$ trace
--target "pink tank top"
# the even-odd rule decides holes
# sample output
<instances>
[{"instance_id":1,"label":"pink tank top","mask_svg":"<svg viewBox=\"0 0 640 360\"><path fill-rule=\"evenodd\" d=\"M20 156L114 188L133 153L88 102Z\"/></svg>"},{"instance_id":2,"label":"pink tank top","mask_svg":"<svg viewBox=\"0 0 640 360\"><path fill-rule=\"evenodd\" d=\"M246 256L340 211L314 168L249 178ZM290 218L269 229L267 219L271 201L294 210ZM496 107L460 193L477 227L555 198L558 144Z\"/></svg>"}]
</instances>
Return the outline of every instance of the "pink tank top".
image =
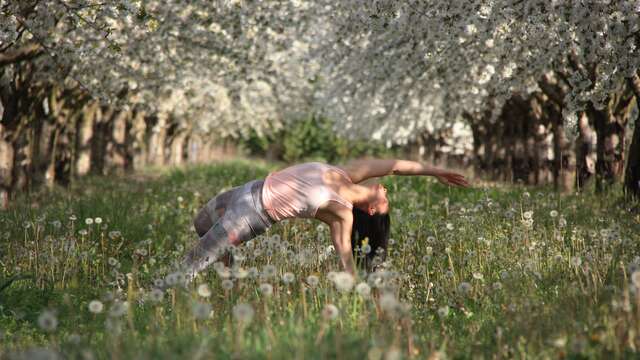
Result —
<instances>
[{"instance_id":1,"label":"pink tank top","mask_svg":"<svg viewBox=\"0 0 640 360\"><path fill-rule=\"evenodd\" d=\"M262 199L264 207L271 218L276 221L292 217L314 218L318 208L328 201L335 201L351 209L353 205L342 197L324 182L323 175L328 171L332 170L340 173L347 179L351 181L347 173L338 167L318 162L311 162L292 166L269 174L265 179L262 191Z\"/></svg>"}]
</instances>

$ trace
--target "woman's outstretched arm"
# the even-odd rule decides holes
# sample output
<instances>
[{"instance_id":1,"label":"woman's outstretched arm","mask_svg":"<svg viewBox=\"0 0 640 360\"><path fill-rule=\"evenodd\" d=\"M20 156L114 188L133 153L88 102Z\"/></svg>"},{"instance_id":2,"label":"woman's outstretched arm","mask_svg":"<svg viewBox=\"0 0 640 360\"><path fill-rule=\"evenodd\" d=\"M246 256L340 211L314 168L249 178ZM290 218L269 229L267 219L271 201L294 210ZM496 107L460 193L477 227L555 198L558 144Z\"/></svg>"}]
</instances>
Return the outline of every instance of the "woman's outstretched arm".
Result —
<instances>
[{"instance_id":1,"label":"woman's outstretched arm","mask_svg":"<svg viewBox=\"0 0 640 360\"><path fill-rule=\"evenodd\" d=\"M466 187L470 185L463 175L445 169L433 167L422 163L408 160L386 159L364 159L353 161L346 165L341 167L348 173L353 183L357 183L373 177L380 177L390 175L395 175L414 176L419 175L436 177L441 182L448 185L453 185Z\"/></svg>"}]
</instances>

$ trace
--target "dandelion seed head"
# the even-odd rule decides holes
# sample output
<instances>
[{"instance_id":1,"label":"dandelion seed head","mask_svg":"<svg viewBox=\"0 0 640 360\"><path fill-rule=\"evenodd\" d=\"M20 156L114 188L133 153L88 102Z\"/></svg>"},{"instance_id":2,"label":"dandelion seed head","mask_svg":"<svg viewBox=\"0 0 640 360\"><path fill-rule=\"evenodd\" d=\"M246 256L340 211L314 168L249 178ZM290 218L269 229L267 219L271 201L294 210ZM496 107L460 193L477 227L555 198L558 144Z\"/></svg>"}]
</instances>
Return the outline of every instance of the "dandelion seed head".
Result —
<instances>
[{"instance_id":1,"label":"dandelion seed head","mask_svg":"<svg viewBox=\"0 0 640 360\"><path fill-rule=\"evenodd\" d=\"M129 305L130 304L126 301L117 301L112 304L112 305L109 310L109 316L116 318L120 317L127 313Z\"/></svg>"},{"instance_id":2,"label":"dandelion seed head","mask_svg":"<svg viewBox=\"0 0 640 360\"><path fill-rule=\"evenodd\" d=\"M437 309L438 316L441 318L444 318L448 316L449 312L449 306L445 305Z\"/></svg>"},{"instance_id":3,"label":"dandelion seed head","mask_svg":"<svg viewBox=\"0 0 640 360\"><path fill-rule=\"evenodd\" d=\"M77 334L73 333L67 336L67 341L71 344L76 346L80 344L82 340L81 336Z\"/></svg>"},{"instance_id":4,"label":"dandelion seed head","mask_svg":"<svg viewBox=\"0 0 640 360\"><path fill-rule=\"evenodd\" d=\"M249 275L249 271L241 267L239 268L234 269L233 273L233 277L240 280L243 279L247 278Z\"/></svg>"},{"instance_id":5,"label":"dandelion seed head","mask_svg":"<svg viewBox=\"0 0 640 360\"><path fill-rule=\"evenodd\" d=\"M271 296L273 293L273 287L271 284L267 283L262 283L261 285L260 283L259 289L262 294L266 296Z\"/></svg>"},{"instance_id":6,"label":"dandelion seed head","mask_svg":"<svg viewBox=\"0 0 640 360\"><path fill-rule=\"evenodd\" d=\"M342 292L346 292L350 291L353 287L355 283L355 279L350 273L346 272L339 272L335 274L332 280L337 289Z\"/></svg>"},{"instance_id":7,"label":"dandelion seed head","mask_svg":"<svg viewBox=\"0 0 640 360\"><path fill-rule=\"evenodd\" d=\"M322 313L322 317L326 320L333 320L337 318L339 314L339 310L338 309L335 305L331 304L326 304L323 308Z\"/></svg>"},{"instance_id":8,"label":"dandelion seed head","mask_svg":"<svg viewBox=\"0 0 640 360\"><path fill-rule=\"evenodd\" d=\"M466 282L461 282L458 286L458 290L462 295L466 295L470 293L472 289L472 285L470 283Z\"/></svg>"},{"instance_id":9,"label":"dandelion seed head","mask_svg":"<svg viewBox=\"0 0 640 360\"><path fill-rule=\"evenodd\" d=\"M389 292L386 292L381 295L380 300L380 307L381 307L383 311L390 313L394 313L400 310L399 305L400 307L400 302L398 301L393 293Z\"/></svg>"},{"instance_id":10,"label":"dandelion seed head","mask_svg":"<svg viewBox=\"0 0 640 360\"><path fill-rule=\"evenodd\" d=\"M165 284L168 286L173 286L178 285L180 280L179 273L177 272L172 272L174 273L167 274L165 278Z\"/></svg>"},{"instance_id":11,"label":"dandelion seed head","mask_svg":"<svg viewBox=\"0 0 640 360\"><path fill-rule=\"evenodd\" d=\"M192 307L192 313L195 318L199 320L204 320L210 317L212 310L211 304L207 303L198 302L194 302L193 306Z\"/></svg>"},{"instance_id":12,"label":"dandelion seed head","mask_svg":"<svg viewBox=\"0 0 640 360\"><path fill-rule=\"evenodd\" d=\"M234 285L233 281L229 279L226 279L221 282L221 285L224 290L231 290L234 286Z\"/></svg>"},{"instance_id":13,"label":"dandelion seed head","mask_svg":"<svg viewBox=\"0 0 640 360\"><path fill-rule=\"evenodd\" d=\"M89 303L88 308L91 313L98 314L103 312L104 306L102 302L98 300L93 300Z\"/></svg>"},{"instance_id":14,"label":"dandelion seed head","mask_svg":"<svg viewBox=\"0 0 640 360\"><path fill-rule=\"evenodd\" d=\"M282 281L286 284L290 284L291 283L295 280L295 276L294 274L290 272L285 272L282 277Z\"/></svg>"},{"instance_id":15,"label":"dandelion seed head","mask_svg":"<svg viewBox=\"0 0 640 360\"><path fill-rule=\"evenodd\" d=\"M233 307L232 312L234 317L238 322L246 324L251 322L253 318L254 314L254 309L250 304L244 303L238 303Z\"/></svg>"},{"instance_id":16,"label":"dandelion seed head","mask_svg":"<svg viewBox=\"0 0 640 360\"><path fill-rule=\"evenodd\" d=\"M161 289L155 288L154 287L147 295L148 298L151 302L158 303L164 300L164 293Z\"/></svg>"},{"instance_id":17,"label":"dandelion seed head","mask_svg":"<svg viewBox=\"0 0 640 360\"><path fill-rule=\"evenodd\" d=\"M140 249L136 249L135 253L140 256L142 257L146 256L148 252L147 251L145 248L138 248Z\"/></svg>"},{"instance_id":18,"label":"dandelion seed head","mask_svg":"<svg viewBox=\"0 0 640 360\"><path fill-rule=\"evenodd\" d=\"M561 217L558 222L558 226L561 228L562 228L566 227L567 223L566 219L562 217Z\"/></svg>"},{"instance_id":19,"label":"dandelion seed head","mask_svg":"<svg viewBox=\"0 0 640 360\"><path fill-rule=\"evenodd\" d=\"M206 284L200 284L197 289L197 291L198 295L204 298L209 298L211 295L212 294L210 289L208 285Z\"/></svg>"},{"instance_id":20,"label":"dandelion seed head","mask_svg":"<svg viewBox=\"0 0 640 360\"><path fill-rule=\"evenodd\" d=\"M355 288L355 291L361 296L367 298L370 296L371 292L371 288L366 282L362 282L358 284L357 284Z\"/></svg>"},{"instance_id":21,"label":"dandelion seed head","mask_svg":"<svg viewBox=\"0 0 640 360\"><path fill-rule=\"evenodd\" d=\"M55 331L58 325L58 320L56 316L53 311L47 310L43 310L40 314L38 318L38 325L42 330L47 332L51 332Z\"/></svg>"},{"instance_id":22,"label":"dandelion seed head","mask_svg":"<svg viewBox=\"0 0 640 360\"><path fill-rule=\"evenodd\" d=\"M228 267L224 266L223 266L218 269L216 269L216 272L220 278L224 279L228 279L230 278L232 274L231 270Z\"/></svg>"},{"instance_id":23,"label":"dandelion seed head","mask_svg":"<svg viewBox=\"0 0 640 360\"><path fill-rule=\"evenodd\" d=\"M368 244L364 244L366 245L363 245L361 249L362 253L367 254L371 253L372 249L370 245Z\"/></svg>"},{"instance_id":24,"label":"dandelion seed head","mask_svg":"<svg viewBox=\"0 0 640 360\"><path fill-rule=\"evenodd\" d=\"M85 224L88 225L92 225L94 222L95 221L91 218L86 218L85 220Z\"/></svg>"},{"instance_id":25,"label":"dandelion seed head","mask_svg":"<svg viewBox=\"0 0 640 360\"><path fill-rule=\"evenodd\" d=\"M277 273L277 269L274 265L268 264L263 267L262 275L266 278L270 278L275 276Z\"/></svg>"},{"instance_id":26,"label":"dandelion seed head","mask_svg":"<svg viewBox=\"0 0 640 360\"><path fill-rule=\"evenodd\" d=\"M317 276L313 275L309 275L306 280L307 283L310 287L315 288L319 283L319 279Z\"/></svg>"}]
</instances>

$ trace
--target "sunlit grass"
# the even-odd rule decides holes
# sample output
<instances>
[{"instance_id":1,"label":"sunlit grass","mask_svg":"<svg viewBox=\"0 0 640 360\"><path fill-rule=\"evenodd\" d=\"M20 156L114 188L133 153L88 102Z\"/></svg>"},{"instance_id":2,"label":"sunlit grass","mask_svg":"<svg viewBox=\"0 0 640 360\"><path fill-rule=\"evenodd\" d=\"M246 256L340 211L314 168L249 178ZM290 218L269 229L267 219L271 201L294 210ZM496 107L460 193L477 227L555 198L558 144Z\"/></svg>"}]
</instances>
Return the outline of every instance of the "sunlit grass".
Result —
<instances>
[{"instance_id":1,"label":"sunlit grass","mask_svg":"<svg viewBox=\"0 0 640 360\"><path fill-rule=\"evenodd\" d=\"M548 189L500 188L449 189L426 178L385 178L392 206L392 237L389 256L382 271L352 279L341 272L325 225L311 220L286 221L273 227L264 235L236 249L234 268L217 263L185 289L174 271L176 263L197 239L191 223L193 216L206 201L220 191L266 175L273 168L244 161L179 170L146 179L89 178L74 185L69 191L23 196L15 210L0 214L0 284L13 280L0 294L0 356L44 354L83 358L364 358L387 358L441 356L536 357L572 355L592 357L637 355L640 314L636 290L640 283L640 219L618 204L618 192L600 198L592 194L559 196Z\"/></svg>"}]
</instances>

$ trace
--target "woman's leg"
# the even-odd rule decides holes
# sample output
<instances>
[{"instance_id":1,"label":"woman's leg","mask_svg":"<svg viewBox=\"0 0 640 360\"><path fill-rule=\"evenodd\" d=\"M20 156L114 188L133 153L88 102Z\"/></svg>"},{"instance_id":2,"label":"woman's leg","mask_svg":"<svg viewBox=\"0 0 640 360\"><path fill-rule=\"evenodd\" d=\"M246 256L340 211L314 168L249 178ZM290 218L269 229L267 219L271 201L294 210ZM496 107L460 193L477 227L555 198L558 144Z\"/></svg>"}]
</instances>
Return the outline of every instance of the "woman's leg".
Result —
<instances>
[{"instance_id":1,"label":"woman's leg","mask_svg":"<svg viewBox=\"0 0 640 360\"><path fill-rule=\"evenodd\" d=\"M199 237L202 237L214 224L213 220L208 211L205 205L198 213L195 217L193 222L195 230Z\"/></svg>"},{"instance_id":2,"label":"woman's leg","mask_svg":"<svg viewBox=\"0 0 640 360\"><path fill-rule=\"evenodd\" d=\"M199 211L194 219L194 227L199 237L202 237L223 215L241 186L238 186L217 195L209 200L205 206Z\"/></svg>"},{"instance_id":3,"label":"woman's leg","mask_svg":"<svg viewBox=\"0 0 640 360\"><path fill-rule=\"evenodd\" d=\"M195 247L188 252L183 261L188 281L191 281L196 274L218 259L230 244L227 232L223 225L222 219L219 219L213 226L201 236Z\"/></svg>"},{"instance_id":4,"label":"woman's leg","mask_svg":"<svg viewBox=\"0 0 640 360\"><path fill-rule=\"evenodd\" d=\"M259 213L262 209L257 209L252 192L252 185L254 192L260 190L250 182L238 190L234 188L231 196L224 193L213 203L225 204L223 215L205 232L200 237L198 244L188 253L183 262L188 280L191 281L197 273L219 259L230 246L236 246L264 232L272 224L264 219L264 214ZM199 235L207 224L202 218L207 214L201 210L194 222ZM210 208L204 211L208 212Z\"/></svg>"}]
</instances>

